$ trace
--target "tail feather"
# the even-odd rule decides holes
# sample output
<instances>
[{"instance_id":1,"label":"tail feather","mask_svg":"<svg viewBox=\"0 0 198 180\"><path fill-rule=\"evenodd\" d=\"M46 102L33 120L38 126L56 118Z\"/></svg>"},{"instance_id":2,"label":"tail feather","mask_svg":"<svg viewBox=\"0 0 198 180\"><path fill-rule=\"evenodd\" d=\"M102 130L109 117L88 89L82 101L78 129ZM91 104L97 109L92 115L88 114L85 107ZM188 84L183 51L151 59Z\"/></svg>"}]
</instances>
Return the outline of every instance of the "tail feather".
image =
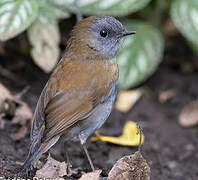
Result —
<instances>
[{"instance_id":1,"label":"tail feather","mask_svg":"<svg viewBox=\"0 0 198 180\"><path fill-rule=\"evenodd\" d=\"M27 157L22 168L22 169L19 174L20 176L24 176L24 175L28 176L29 174L29 173L33 167L34 163L40 158L42 154L48 151L58 140L60 136L56 136L46 143L42 143L42 145L40 140L36 142L32 143L32 146L31 144L30 149Z\"/></svg>"},{"instance_id":2,"label":"tail feather","mask_svg":"<svg viewBox=\"0 0 198 180\"><path fill-rule=\"evenodd\" d=\"M21 176L28 176L30 171L33 169L33 165L37 160L38 159L39 159L42 154L42 150L40 141L38 142L39 141L31 143L30 149L27 157L19 174Z\"/></svg>"},{"instance_id":3,"label":"tail feather","mask_svg":"<svg viewBox=\"0 0 198 180\"><path fill-rule=\"evenodd\" d=\"M23 165L23 168L21 169L31 169L33 165L36 161L38 158L38 153L39 155L41 151L40 147L39 149L32 154L33 153L29 153Z\"/></svg>"}]
</instances>

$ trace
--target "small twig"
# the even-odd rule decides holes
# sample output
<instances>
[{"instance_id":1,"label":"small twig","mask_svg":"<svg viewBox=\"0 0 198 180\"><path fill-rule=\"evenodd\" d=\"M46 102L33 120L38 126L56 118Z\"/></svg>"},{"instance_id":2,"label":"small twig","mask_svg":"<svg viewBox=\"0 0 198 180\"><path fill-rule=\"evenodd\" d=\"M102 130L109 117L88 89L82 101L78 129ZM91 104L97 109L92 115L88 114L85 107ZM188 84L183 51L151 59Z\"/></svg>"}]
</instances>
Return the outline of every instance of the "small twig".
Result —
<instances>
[{"instance_id":1,"label":"small twig","mask_svg":"<svg viewBox=\"0 0 198 180\"><path fill-rule=\"evenodd\" d=\"M26 86L21 92L16 94L15 97L16 99L20 99L23 95L27 93L27 92L30 88L30 86Z\"/></svg>"},{"instance_id":2,"label":"small twig","mask_svg":"<svg viewBox=\"0 0 198 180\"><path fill-rule=\"evenodd\" d=\"M21 82L17 76L16 78L16 75L6 69L2 66L0 64L0 75L1 75L9 79L18 82L16 83L20 83Z\"/></svg>"},{"instance_id":3,"label":"small twig","mask_svg":"<svg viewBox=\"0 0 198 180\"><path fill-rule=\"evenodd\" d=\"M79 1L78 0L74 0L74 1L76 8L76 14L77 22L79 22L82 18L82 14L81 10L79 6Z\"/></svg>"},{"instance_id":4,"label":"small twig","mask_svg":"<svg viewBox=\"0 0 198 180\"><path fill-rule=\"evenodd\" d=\"M140 138L138 147L138 151L141 152L142 142L142 133L143 131L139 123L137 123L137 127L139 131L136 133L140 135Z\"/></svg>"}]
</instances>

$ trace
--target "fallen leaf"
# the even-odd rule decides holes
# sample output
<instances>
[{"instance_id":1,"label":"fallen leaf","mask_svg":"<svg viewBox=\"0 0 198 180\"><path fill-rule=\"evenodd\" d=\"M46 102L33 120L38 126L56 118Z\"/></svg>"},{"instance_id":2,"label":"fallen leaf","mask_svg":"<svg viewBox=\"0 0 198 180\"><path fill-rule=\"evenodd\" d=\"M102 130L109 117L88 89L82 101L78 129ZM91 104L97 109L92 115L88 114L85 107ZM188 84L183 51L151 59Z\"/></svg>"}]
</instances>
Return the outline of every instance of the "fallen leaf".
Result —
<instances>
[{"instance_id":1,"label":"fallen leaf","mask_svg":"<svg viewBox=\"0 0 198 180\"><path fill-rule=\"evenodd\" d=\"M11 134L12 139L14 140L18 140L25 137L28 132L29 127L30 129L31 120L33 115L32 111L28 105L24 102L19 99L23 95L18 95L18 94L14 96L14 100L19 104L17 108L16 109L14 117L13 115L12 123L15 124L20 124L21 126L21 127L17 133Z\"/></svg>"},{"instance_id":2,"label":"fallen leaf","mask_svg":"<svg viewBox=\"0 0 198 180\"><path fill-rule=\"evenodd\" d=\"M0 93L1 91L0 96L0 101L1 103L4 99L8 98L11 98L12 96L10 92L4 85L0 83Z\"/></svg>"},{"instance_id":3,"label":"fallen leaf","mask_svg":"<svg viewBox=\"0 0 198 180\"><path fill-rule=\"evenodd\" d=\"M4 85L0 83L0 113L3 113L3 105L5 100L8 99L12 99L12 96L10 92Z\"/></svg>"},{"instance_id":4,"label":"fallen leaf","mask_svg":"<svg viewBox=\"0 0 198 180\"><path fill-rule=\"evenodd\" d=\"M30 127L30 123L33 115L31 110L29 106L24 102L21 99L22 95L27 91L27 88L24 89L21 93L14 95L12 95L10 91L2 84L0 82L0 124L0 128L5 128L6 118L3 119L3 117L10 116L8 117L12 117L11 122L11 123L15 124L19 124L22 126L21 127L18 132L15 133L10 135L13 138L11 139L17 140L23 138L27 134L28 130Z\"/></svg>"},{"instance_id":5,"label":"fallen leaf","mask_svg":"<svg viewBox=\"0 0 198 180\"><path fill-rule=\"evenodd\" d=\"M183 108L179 116L179 124L183 127L192 127L196 125L198 125L198 100L196 100L192 102Z\"/></svg>"},{"instance_id":6,"label":"fallen leaf","mask_svg":"<svg viewBox=\"0 0 198 180\"><path fill-rule=\"evenodd\" d=\"M142 94L142 90L138 89L137 90L125 91L119 91L115 104L115 108L120 111L122 112L126 112L130 110L140 98L141 97L143 93Z\"/></svg>"},{"instance_id":7,"label":"fallen leaf","mask_svg":"<svg viewBox=\"0 0 198 180\"><path fill-rule=\"evenodd\" d=\"M66 172L67 166L65 162L61 162L57 161L54 159L49 155L47 161L44 166L40 170L36 171L36 173L35 177L40 178L47 178L60 179L58 180L65 179L62 177L66 175Z\"/></svg>"},{"instance_id":8,"label":"fallen leaf","mask_svg":"<svg viewBox=\"0 0 198 180\"><path fill-rule=\"evenodd\" d=\"M19 106L16 110L16 112L14 117L12 121L12 123L16 124L18 123L22 125L25 125L27 122L27 120L31 120L32 116L33 115L31 110L27 104L23 102L21 102Z\"/></svg>"},{"instance_id":9,"label":"fallen leaf","mask_svg":"<svg viewBox=\"0 0 198 180\"><path fill-rule=\"evenodd\" d=\"M115 144L126 146L138 146L139 144L140 139L140 135L138 134L139 130L138 131L137 126L135 122L129 121L125 124L123 131L123 134L121 136L117 137L106 136L102 136L97 132L95 132L96 137L92 137L91 140L93 142L95 142L99 140ZM144 141L144 136L142 133L142 145Z\"/></svg>"},{"instance_id":10,"label":"fallen leaf","mask_svg":"<svg viewBox=\"0 0 198 180\"><path fill-rule=\"evenodd\" d=\"M171 97L172 99L175 94L176 94L175 90L171 89L169 90L168 90L160 92L159 97L158 98L160 103L164 103L171 99Z\"/></svg>"},{"instance_id":11,"label":"fallen leaf","mask_svg":"<svg viewBox=\"0 0 198 180\"><path fill-rule=\"evenodd\" d=\"M79 180L99 180L100 175L102 171L103 170L95 170L95 171L84 174L83 174Z\"/></svg>"},{"instance_id":12,"label":"fallen leaf","mask_svg":"<svg viewBox=\"0 0 198 180\"><path fill-rule=\"evenodd\" d=\"M2 119L5 116L13 116L15 114L16 104L14 101L14 97L13 96L10 92L4 85L0 83L0 114Z\"/></svg>"},{"instance_id":13,"label":"fallen leaf","mask_svg":"<svg viewBox=\"0 0 198 180\"><path fill-rule=\"evenodd\" d=\"M147 163L145 159L142 156L140 151L138 151L133 154L128 156L126 156L122 157L120 160L119 159L110 171L107 180L150 180L150 168Z\"/></svg>"}]
</instances>

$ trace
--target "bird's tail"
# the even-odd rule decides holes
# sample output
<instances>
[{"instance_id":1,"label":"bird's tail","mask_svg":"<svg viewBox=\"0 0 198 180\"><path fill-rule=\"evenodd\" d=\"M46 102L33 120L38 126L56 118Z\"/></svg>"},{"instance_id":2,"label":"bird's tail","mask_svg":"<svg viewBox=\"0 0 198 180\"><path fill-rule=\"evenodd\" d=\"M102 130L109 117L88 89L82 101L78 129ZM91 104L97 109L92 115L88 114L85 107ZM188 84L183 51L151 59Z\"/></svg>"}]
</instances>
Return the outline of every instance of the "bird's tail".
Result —
<instances>
[{"instance_id":1,"label":"bird's tail","mask_svg":"<svg viewBox=\"0 0 198 180\"><path fill-rule=\"evenodd\" d=\"M41 142L37 140L38 141L33 141L31 144L29 152L27 157L25 161L19 174L19 176L28 176L30 171L33 167L33 164L39 159L42 154L42 149Z\"/></svg>"},{"instance_id":2,"label":"bird's tail","mask_svg":"<svg viewBox=\"0 0 198 180\"><path fill-rule=\"evenodd\" d=\"M26 159L22 168L22 169L19 174L20 176L24 176L24 175L28 176L30 171L33 167L34 163L40 158L42 154L48 151L48 149L49 149L58 141L59 137L60 136L57 136L53 138L52 139L45 143L42 143L41 145L41 139L34 139L34 140L31 145L30 148L28 155Z\"/></svg>"}]
</instances>

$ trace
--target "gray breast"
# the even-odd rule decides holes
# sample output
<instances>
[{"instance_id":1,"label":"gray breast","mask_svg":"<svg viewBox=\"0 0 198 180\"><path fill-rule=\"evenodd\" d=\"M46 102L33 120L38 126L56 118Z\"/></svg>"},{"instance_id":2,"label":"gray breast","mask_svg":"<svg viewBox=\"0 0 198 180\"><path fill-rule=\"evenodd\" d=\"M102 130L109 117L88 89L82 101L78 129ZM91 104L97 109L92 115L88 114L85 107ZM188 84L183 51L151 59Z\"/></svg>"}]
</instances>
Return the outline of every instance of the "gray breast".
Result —
<instances>
[{"instance_id":1,"label":"gray breast","mask_svg":"<svg viewBox=\"0 0 198 180\"><path fill-rule=\"evenodd\" d=\"M74 141L78 141L80 136L80 138L81 144L85 143L87 139L93 132L101 127L111 113L112 109L115 99L117 92L117 90L116 85L113 85L108 95L102 99L100 104L95 107L88 118L82 120L81 123L77 124L71 128L69 132L64 136L64 140L67 141L73 140Z\"/></svg>"},{"instance_id":2,"label":"gray breast","mask_svg":"<svg viewBox=\"0 0 198 180\"><path fill-rule=\"evenodd\" d=\"M112 110L112 109L115 99L117 92L117 90L116 85L114 85L111 90L109 95L108 95L106 99L103 99L103 102L97 106L91 116L85 120L81 128L80 136L81 144L84 144L89 136L96 130L100 128L104 123L110 114Z\"/></svg>"}]
</instances>

